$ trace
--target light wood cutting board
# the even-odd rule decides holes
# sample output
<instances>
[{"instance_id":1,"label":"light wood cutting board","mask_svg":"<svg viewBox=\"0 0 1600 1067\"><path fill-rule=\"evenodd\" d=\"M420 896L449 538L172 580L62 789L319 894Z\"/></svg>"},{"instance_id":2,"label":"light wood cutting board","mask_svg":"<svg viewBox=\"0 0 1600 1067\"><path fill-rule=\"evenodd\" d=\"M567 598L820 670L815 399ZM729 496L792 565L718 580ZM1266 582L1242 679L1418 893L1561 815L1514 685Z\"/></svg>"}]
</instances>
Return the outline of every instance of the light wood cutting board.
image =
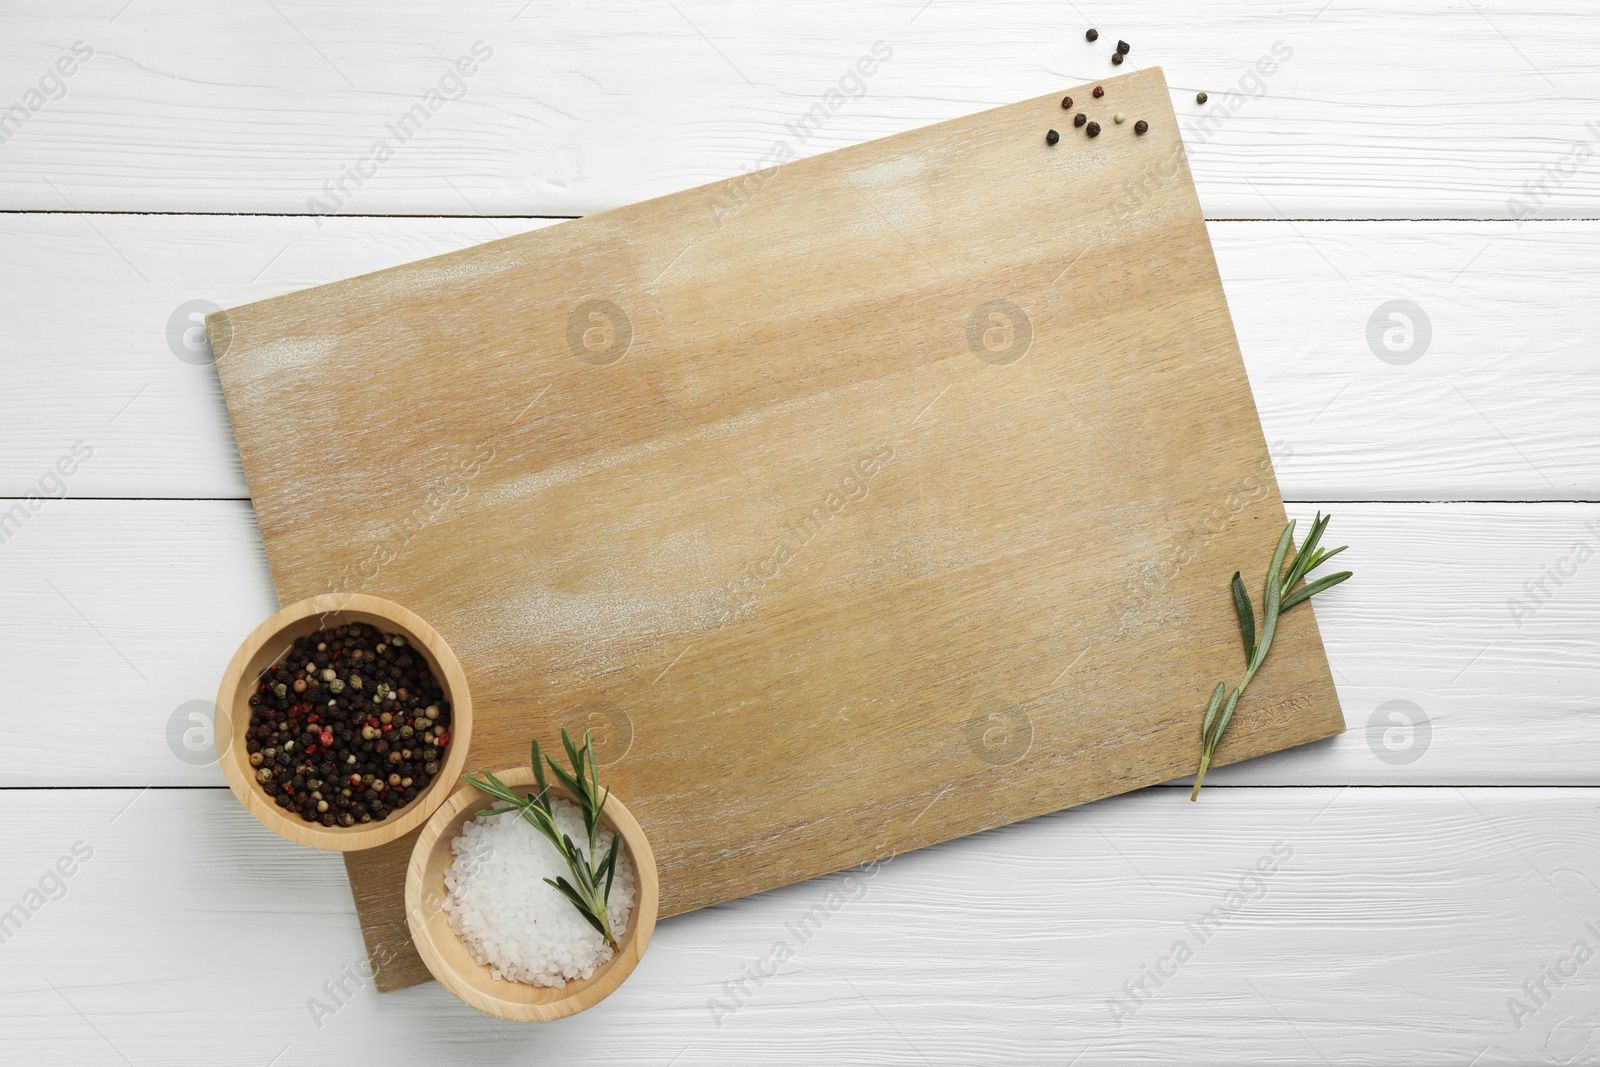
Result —
<instances>
[{"instance_id":1,"label":"light wood cutting board","mask_svg":"<svg viewBox=\"0 0 1600 1067\"><path fill-rule=\"evenodd\" d=\"M1242 567L1256 593L1284 513L1161 71L1153 69L1066 91L1104 130L1090 140L1051 95L417 263L221 313L210 324L221 378L280 601L336 590L364 590L412 607L441 631L465 664L477 711L470 770L522 763L531 735L552 743L562 725L595 728L608 781L646 828L659 858L664 916L1187 774L1195 766L1203 698L1244 665L1227 582ZM1220 754L1228 763L1338 733L1343 722L1311 610L1291 613ZM425 980L401 913L406 840L346 859L380 989ZM1174 820L1188 815L1186 793L1172 793Z\"/></svg>"}]
</instances>

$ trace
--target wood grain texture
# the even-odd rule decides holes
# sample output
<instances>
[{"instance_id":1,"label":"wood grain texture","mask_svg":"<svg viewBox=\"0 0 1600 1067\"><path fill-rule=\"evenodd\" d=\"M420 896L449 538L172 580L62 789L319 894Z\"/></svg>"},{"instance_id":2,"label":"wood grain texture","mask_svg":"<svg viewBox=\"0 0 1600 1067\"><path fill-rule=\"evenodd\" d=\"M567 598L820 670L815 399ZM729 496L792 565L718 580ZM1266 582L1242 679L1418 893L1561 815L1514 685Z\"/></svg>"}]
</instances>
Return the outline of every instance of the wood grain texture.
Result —
<instances>
[{"instance_id":1,"label":"wood grain texture","mask_svg":"<svg viewBox=\"0 0 1600 1067\"><path fill-rule=\"evenodd\" d=\"M0 949L0 1053L12 1062L166 1064L403 1062L590 1062L709 1067L731 1063L1020 1064L1047 1067L1173 1062L1218 1065L1470 1063L1504 1065L1590 1061L1596 1051L1593 958L1518 1029L1507 1002L1582 939L1600 914L1600 843L1593 831L1600 789L1220 789L1195 806L1176 788L1115 798L661 922L638 970L606 1003L559 1025L521 1027L484 1019L435 984L374 996L344 874L334 857L290 845L256 826L224 790L0 791L0 831L9 853L0 876L0 904L13 905L79 840L94 854ZM1194 953L1118 1026L1108 1005L1158 963L1170 973L1178 940ZM1280 862L1272 875L1249 877L1261 860ZM774 973L758 985L745 976L754 968Z\"/></svg>"},{"instance_id":2,"label":"wood grain texture","mask_svg":"<svg viewBox=\"0 0 1600 1067\"><path fill-rule=\"evenodd\" d=\"M1591 217L1600 188L1600 167L1574 150L1594 143L1584 124L1600 120L1600 74L1592 60L1596 34L1586 0L1503 0L1493 4L1296 0L1266 7L1248 0L1131 0L1104 11L1040 1L870 0L844 8L804 4L756 6L707 0L612 0L575 19L565 7L479 0L442 19L435 3L397 0L376 21L363 4L276 0L270 5L205 5L202 18L77 0L13 14L0 54L10 105L79 38L96 50L59 99L44 105L0 151L0 207L39 210L314 212L309 200L331 202L324 183L344 181L349 213L582 215L742 174L780 144L806 156L941 121L1111 73L1110 45L1119 35L1133 43L1130 66L1164 65L1186 126L1202 201L1213 218L1511 217L1520 202L1543 217ZM865 81L847 80L854 61L880 39L894 49L893 59ZM386 128L441 88L438 106L403 143ZM495 53L470 78L439 85L478 40ZM815 129L799 123L832 89L843 102ZM1105 37L1094 47L1082 39L1087 20L1100 18ZM384 137L395 154L374 168L369 152ZM343 176L365 158L361 185ZM1192 102L1198 88L1212 93L1205 109Z\"/></svg>"},{"instance_id":3,"label":"wood grain texture","mask_svg":"<svg viewBox=\"0 0 1600 1067\"><path fill-rule=\"evenodd\" d=\"M1060 93L764 172L748 196L729 207L717 189L698 190L210 317L219 370L280 600L338 590L368 591L412 608L437 627L465 664L478 718L469 767L502 767L586 714L629 724L609 782L631 805L658 851L666 916L1176 776L1195 759L1195 681L1238 652L1236 625L1216 601L1237 561L1268 553L1284 516L1160 72L1104 80L1104 134L1046 145L1044 127L1061 123ZM1336 734L1344 725L1311 612L1289 615L1250 720L1236 723L1218 757L1228 763ZM349 863L364 919L403 931L404 839ZM1085 199L1073 225L1037 227L1065 184ZM1004 186L998 210L972 213L974 196ZM1113 111L1151 120L1148 136L1111 121Z\"/></svg>"},{"instance_id":4,"label":"wood grain texture","mask_svg":"<svg viewBox=\"0 0 1600 1067\"><path fill-rule=\"evenodd\" d=\"M1208 226L1267 440L1279 448L1275 472L1285 497L1298 500L1600 500L1600 423L1588 414L1600 404L1600 302L1589 299L1591 266L1600 255L1600 222L1561 222L1519 229L1509 223L1373 222L1213 222ZM336 219L319 229L306 218L141 216L0 215L0 310L9 328L0 342L0 386L9 400L7 447L0 451L0 496L22 497L80 439L95 450L67 482L70 495L130 497L245 497L247 493L214 369L182 362L168 346L168 317L193 298L233 306L443 253L549 224L541 220ZM1414 302L1431 320L1431 346L1409 366L1384 363L1370 349L1367 323L1381 304L1400 298Z\"/></svg>"},{"instance_id":5,"label":"wood grain texture","mask_svg":"<svg viewBox=\"0 0 1600 1067\"><path fill-rule=\"evenodd\" d=\"M1558 587L1543 576L1558 565L1566 571L1600 519L1600 506L1585 504L1306 504L1290 505L1289 514L1305 524L1318 509L1336 514L1329 535L1344 544L1358 578L1317 598L1314 608L1346 717L1345 735L1208 774L1212 784L1578 785L1591 783L1600 760L1600 644L1584 628L1600 611L1600 571L1591 560ZM67 501L50 503L0 554L7 596L0 598L0 661L12 673L16 702L33 711L33 727L17 731L0 751L0 786L223 785L204 730L185 745L192 711L209 723L217 671L248 632L277 605L250 507L243 502ZM1430 733L1404 763L1385 763L1369 744L1368 723L1391 700L1409 701L1429 717ZM1524 584L1542 580L1549 595L1527 615Z\"/></svg>"}]
</instances>

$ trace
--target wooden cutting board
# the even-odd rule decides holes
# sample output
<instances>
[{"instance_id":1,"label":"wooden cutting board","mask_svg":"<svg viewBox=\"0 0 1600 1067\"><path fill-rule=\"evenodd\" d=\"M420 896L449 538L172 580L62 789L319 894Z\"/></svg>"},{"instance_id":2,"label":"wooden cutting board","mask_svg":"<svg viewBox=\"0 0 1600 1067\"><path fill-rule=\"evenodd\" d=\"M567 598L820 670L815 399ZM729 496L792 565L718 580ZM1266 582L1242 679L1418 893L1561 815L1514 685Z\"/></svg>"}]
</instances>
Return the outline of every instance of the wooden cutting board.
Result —
<instances>
[{"instance_id":1,"label":"wooden cutting board","mask_svg":"<svg viewBox=\"0 0 1600 1067\"><path fill-rule=\"evenodd\" d=\"M210 324L220 375L280 601L344 589L386 596L426 616L463 659L477 709L469 769L503 768L526 760L530 735L551 744L562 725L595 728L608 781L646 828L660 862L662 914L685 911L1183 775L1194 769L1203 699L1244 664L1227 583L1242 566L1256 594L1284 514L1162 74L1155 68L1067 91L1104 132L1088 139L1054 94L413 264L220 313ZM1228 763L1338 733L1343 723L1312 611L1300 608L1287 621L1220 754ZM401 896L411 838L346 860L380 989L427 979L406 935ZM1172 793L1173 819L1188 815L1186 793Z\"/></svg>"}]
</instances>

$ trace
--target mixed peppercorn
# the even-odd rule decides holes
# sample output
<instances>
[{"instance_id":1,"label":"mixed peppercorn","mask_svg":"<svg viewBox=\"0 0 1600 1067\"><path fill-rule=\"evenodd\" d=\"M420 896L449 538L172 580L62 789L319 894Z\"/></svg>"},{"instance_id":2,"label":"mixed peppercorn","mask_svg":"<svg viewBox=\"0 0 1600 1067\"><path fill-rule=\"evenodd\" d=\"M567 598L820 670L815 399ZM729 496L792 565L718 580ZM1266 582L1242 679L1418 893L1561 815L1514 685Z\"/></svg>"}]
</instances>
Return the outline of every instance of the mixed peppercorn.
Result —
<instances>
[{"instance_id":1,"label":"mixed peppercorn","mask_svg":"<svg viewBox=\"0 0 1600 1067\"><path fill-rule=\"evenodd\" d=\"M1089 121L1085 114L1079 113L1074 116L1073 125L1084 130L1087 137L1096 137L1102 130L1097 122ZM1131 51L1131 45L1124 40L1118 40L1111 58L1112 65L1121 65ZM1134 123L1134 133L1139 136L1145 135L1150 127L1146 120L1140 119ZM1046 136L1047 143L1053 146L1059 142L1059 134L1051 129ZM1098 40L1099 32L1091 27L1085 34L1086 40L1092 43ZM1106 94L1103 86L1094 86L1092 96L1099 100ZM1066 110L1072 110L1073 98L1068 96L1062 99L1061 107ZM1209 97L1204 91L1196 93L1196 103L1204 105ZM1118 124L1125 123L1125 114L1117 113L1113 119Z\"/></svg>"},{"instance_id":2,"label":"mixed peppercorn","mask_svg":"<svg viewBox=\"0 0 1600 1067\"><path fill-rule=\"evenodd\" d=\"M1103 130L1098 122L1090 120L1084 112L1077 112L1072 119L1074 127L1083 129L1087 137L1092 138L1097 137ZM1134 123L1134 132L1141 137L1149 131L1149 123L1141 118ZM1047 144L1053 146L1059 142L1059 134L1055 129L1047 130L1046 139ZM1091 94L1095 99L1102 99L1105 94L1104 86L1093 86ZM1062 107L1070 110L1073 104L1073 97L1067 96L1062 99ZM1127 116L1123 113L1117 112L1113 117L1116 124L1124 124Z\"/></svg>"},{"instance_id":3,"label":"mixed peppercorn","mask_svg":"<svg viewBox=\"0 0 1600 1067\"><path fill-rule=\"evenodd\" d=\"M1073 122L1074 127L1084 129L1085 135L1090 138L1098 136L1102 129L1099 123L1088 119L1087 115L1080 112L1074 115ZM1114 65L1121 65L1131 51L1131 45L1124 40L1118 40L1110 60ZM1143 136L1149 131L1150 125L1145 119L1139 119L1133 125L1136 136ZM1056 130L1047 130L1046 139L1047 145L1055 146L1061 138ZM1092 43L1098 40L1099 32L1091 27L1085 34L1086 40ZM1097 100L1105 96L1104 86L1094 86L1091 93L1092 97ZM1073 97L1067 96L1062 99L1061 108L1070 111L1074 105ZM1127 120L1125 114L1119 112L1114 115L1115 123L1121 125ZM1199 92L1196 99L1198 103L1205 104L1207 97L1204 92Z\"/></svg>"},{"instance_id":4,"label":"mixed peppercorn","mask_svg":"<svg viewBox=\"0 0 1600 1067\"><path fill-rule=\"evenodd\" d=\"M246 748L259 786L281 807L309 822L346 827L383 820L416 798L439 773L450 737L451 708L424 657L402 635L385 634L370 624L351 624L298 638L283 661L263 671L249 704L252 710Z\"/></svg>"}]
</instances>

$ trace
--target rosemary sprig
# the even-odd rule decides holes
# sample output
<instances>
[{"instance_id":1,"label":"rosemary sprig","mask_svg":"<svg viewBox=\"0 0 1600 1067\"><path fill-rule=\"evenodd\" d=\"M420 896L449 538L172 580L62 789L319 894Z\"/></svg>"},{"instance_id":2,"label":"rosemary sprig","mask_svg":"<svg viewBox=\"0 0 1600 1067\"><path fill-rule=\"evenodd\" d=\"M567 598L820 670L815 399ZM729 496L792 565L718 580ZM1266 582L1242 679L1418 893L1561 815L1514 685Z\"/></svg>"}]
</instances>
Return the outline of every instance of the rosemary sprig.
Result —
<instances>
[{"instance_id":1,"label":"rosemary sprig","mask_svg":"<svg viewBox=\"0 0 1600 1067\"><path fill-rule=\"evenodd\" d=\"M1242 695L1263 664L1270 649L1282 614L1301 602L1352 577L1350 571L1340 571L1295 588L1316 567L1346 549L1345 545L1327 552L1318 545L1331 516L1323 517L1319 511L1303 544L1284 570L1296 523L1291 519L1280 536L1265 580L1261 629L1258 637L1252 604L1239 572L1232 577L1231 591L1239 622L1247 670L1230 695L1224 682L1219 682L1212 693L1201 725L1201 756L1190 801L1196 800L1212 758L1233 718Z\"/></svg>"},{"instance_id":2,"label":"rosemary sprig","mask_svg":"<svg viewBox=\"0 0 1600 1067\"><path fill-rule=\"evenodd\" d=\"M567 862L572 877L545 878L545 882L562 893L614 951L618 943L610 925L607 905L621 841L620 835L614 835L607 853L596 862L602 813L610 792L601 788L590 735L585 730L583 747L576 747L564 727L561 739L572 770L568 771L551 758L543 755L537 738L531 744L531 761L539 791L521 796L488 771L481 780L466 776L468 782L491 797L510 805L478 812L481 817L516 811L556 846ZM587 834L586 851L560 830L554 819L544 767L545 763L561 784L574 796L580 809Z\"/></svg>"}]
</instances>

